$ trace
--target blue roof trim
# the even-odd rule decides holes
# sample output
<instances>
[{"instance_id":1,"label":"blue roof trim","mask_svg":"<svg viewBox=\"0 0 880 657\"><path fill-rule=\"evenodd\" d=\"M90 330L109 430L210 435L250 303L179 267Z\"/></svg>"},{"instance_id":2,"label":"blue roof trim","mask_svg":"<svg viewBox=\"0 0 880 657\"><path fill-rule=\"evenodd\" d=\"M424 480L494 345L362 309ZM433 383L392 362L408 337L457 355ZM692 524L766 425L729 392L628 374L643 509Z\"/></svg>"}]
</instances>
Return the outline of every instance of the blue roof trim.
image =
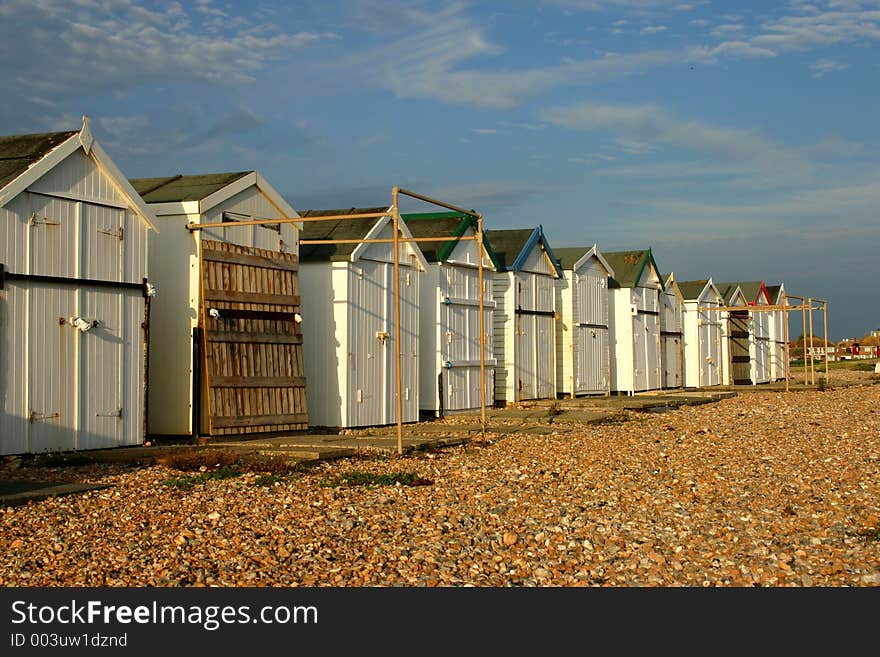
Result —
<instances>
[{"instance_id":1,"label":"blue roof trim","mask_svg":"<svg viewBox=\"0 0 880 657\"><path fill-rule=\"evenodd\" d=\"M513 263L508 269L508 271L519 271L524 265L531 250L540 242L543 246L558 277L562 277L563 273L548 241L543 231L543 225L538 225L534 230L526 243Z\"/></svg>"}]
</instances>

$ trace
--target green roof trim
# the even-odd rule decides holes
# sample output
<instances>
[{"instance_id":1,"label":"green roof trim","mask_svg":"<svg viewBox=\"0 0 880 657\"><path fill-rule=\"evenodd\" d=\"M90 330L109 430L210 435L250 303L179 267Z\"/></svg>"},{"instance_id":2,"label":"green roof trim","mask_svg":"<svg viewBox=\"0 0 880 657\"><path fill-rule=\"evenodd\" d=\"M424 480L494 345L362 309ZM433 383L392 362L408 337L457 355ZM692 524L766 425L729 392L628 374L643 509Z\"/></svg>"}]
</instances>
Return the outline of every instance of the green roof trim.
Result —
<instances>
[{"instance_id":1,"label":"green roof trim","mask_svg":"<svg viewBox=\"0 0 880 657\"><path fill-rule=\"evenodd\" d=\"M423 253L428 261L446 262L461 239L470 227L476 232L479 223L476 218L468 214L452 211L445 212L411 213L401 214L401 218L410 230L414 237L437 237L450 236L450 241L442 243L440 249L434 249L427 242L420 246ZM501 264L491 245L484 229L483 236L483 246L490 260L497 271L501 270ZM451 226L454 221L456 226Z\"/></svg>"},{"instance_id":2,"label":"green roof trim","mask_svg":"<svg viewBox=\"0 0 880 657\"><path fill-rule=\"evenodd\" d=\"M660 271L653 257L652 250L650 248L643 250L612 252L603 252L604 257L615 272L615 277L609 280L609 287L626 288L636 287L648 264L651 263L658 277L661 290L665 288L664 282L660 275Z\"/></svg>"}]
</instances>

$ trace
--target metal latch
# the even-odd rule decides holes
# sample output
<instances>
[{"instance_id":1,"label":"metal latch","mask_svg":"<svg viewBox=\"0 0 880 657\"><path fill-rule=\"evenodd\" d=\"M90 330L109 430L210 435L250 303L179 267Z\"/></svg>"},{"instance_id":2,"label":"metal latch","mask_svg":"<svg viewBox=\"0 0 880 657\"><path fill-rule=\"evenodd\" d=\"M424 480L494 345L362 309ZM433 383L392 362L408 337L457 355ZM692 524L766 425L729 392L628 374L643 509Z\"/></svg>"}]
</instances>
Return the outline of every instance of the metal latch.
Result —
<instances>
[{"instance_id":1,"label":"metal latch","mask_svg":"<svg viewBox=\"0 0 880 657\"><path fill-rule=\"evenodd\" d=\"M103 413L96 413L96 417L111 417L122 418L122 408L117 409L119 410Z\"/></svg>"},{"instance_id":2,"label":"metal latch","mask_svg":"<svg viewBox=\"0 0 880 657\"><path fill-rule=\"evenodd\" d=\"M60 413L56 412L51 414L43 414L35 411L31 411L29 418L29 422L33 422L39 420L43 420L56 418L60 418Z\"/></svg>"}]
</instances>

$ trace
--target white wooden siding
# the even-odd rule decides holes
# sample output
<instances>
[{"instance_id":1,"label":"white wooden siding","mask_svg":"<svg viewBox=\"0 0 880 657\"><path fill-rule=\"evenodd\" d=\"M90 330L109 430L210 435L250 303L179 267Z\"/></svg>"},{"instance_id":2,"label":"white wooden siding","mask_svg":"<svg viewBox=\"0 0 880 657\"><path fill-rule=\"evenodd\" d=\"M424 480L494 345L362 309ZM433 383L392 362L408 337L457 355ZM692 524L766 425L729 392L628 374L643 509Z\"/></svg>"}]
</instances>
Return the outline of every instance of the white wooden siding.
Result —
<instances>
[{"instance_id":1,"label":"white wooden siding","mask_svg":"<svg viewBox=\"0 0 880 657\"><path fill-rule=\"evenodd\" d=\"M514 383L515 379L514 370L515 362L514 353L515 331L516 331L514 314L515 298L514 272L500 272L493 275L493 295L496 305L494 309L493 324L493 350L496 361L494 377L495 383L495 398L498 403L514 402L515 398Z\"/></svg>"},{"instance_id":2,"label":"white wooden siding","mask_svg":"<svg viewBox=\"0 0 880 657\"><path fill-rule=\"evenodd\" d=\"M24 281L7 281L0 301L0 454L101 448L143 443L144 406L143 329L145 299L140 291ZM75 151L0 210L0 261L14 273L141 283L147 275L147 225L127 206L116 185L83 151ZM85 333L77 330L68 321L74 316L98 323Z\"/></svg>"},{"instance_id":3,"label":"white wooden siding","mask_svg":"<svg viewBox=\"0 0 880 657\"><path fill-rule=\"evenodd\" d=\"M609 357L610 353L608 320L609 314L609 295L607 285L608 276L596 258L591 258L576 271L565 270L557 285L557 311L559 315L556 330L557 393L571 395L600 394L608 393L610 386Z\"/></svg>"}]
</instances>

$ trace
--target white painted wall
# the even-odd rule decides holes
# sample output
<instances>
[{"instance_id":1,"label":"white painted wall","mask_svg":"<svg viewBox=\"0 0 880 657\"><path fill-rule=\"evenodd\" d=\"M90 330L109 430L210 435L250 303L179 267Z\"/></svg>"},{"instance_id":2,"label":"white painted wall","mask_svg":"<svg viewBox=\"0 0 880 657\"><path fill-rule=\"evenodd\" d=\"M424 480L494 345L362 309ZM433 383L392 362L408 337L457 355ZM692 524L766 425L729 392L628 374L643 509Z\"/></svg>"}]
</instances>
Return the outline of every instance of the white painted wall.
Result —
<instances>
[{"instance_id":1,"label":"white painted wall","mask_svg":"<svg viewBox=\"0 0 880 657\"><path fill-rule=\"evenodd\" d=\"M0 454L87 449L142 444L144 436L144 299L141 291L16 281L7 281L0 299ZM139 284L147 277L148 225L136 214L109 173L81 150L75 151L0 209L0 260L11 273L120 281ZM99 322L93 329L82 333L68 323L70 316Z\"/></svg>"}]
</instances>

